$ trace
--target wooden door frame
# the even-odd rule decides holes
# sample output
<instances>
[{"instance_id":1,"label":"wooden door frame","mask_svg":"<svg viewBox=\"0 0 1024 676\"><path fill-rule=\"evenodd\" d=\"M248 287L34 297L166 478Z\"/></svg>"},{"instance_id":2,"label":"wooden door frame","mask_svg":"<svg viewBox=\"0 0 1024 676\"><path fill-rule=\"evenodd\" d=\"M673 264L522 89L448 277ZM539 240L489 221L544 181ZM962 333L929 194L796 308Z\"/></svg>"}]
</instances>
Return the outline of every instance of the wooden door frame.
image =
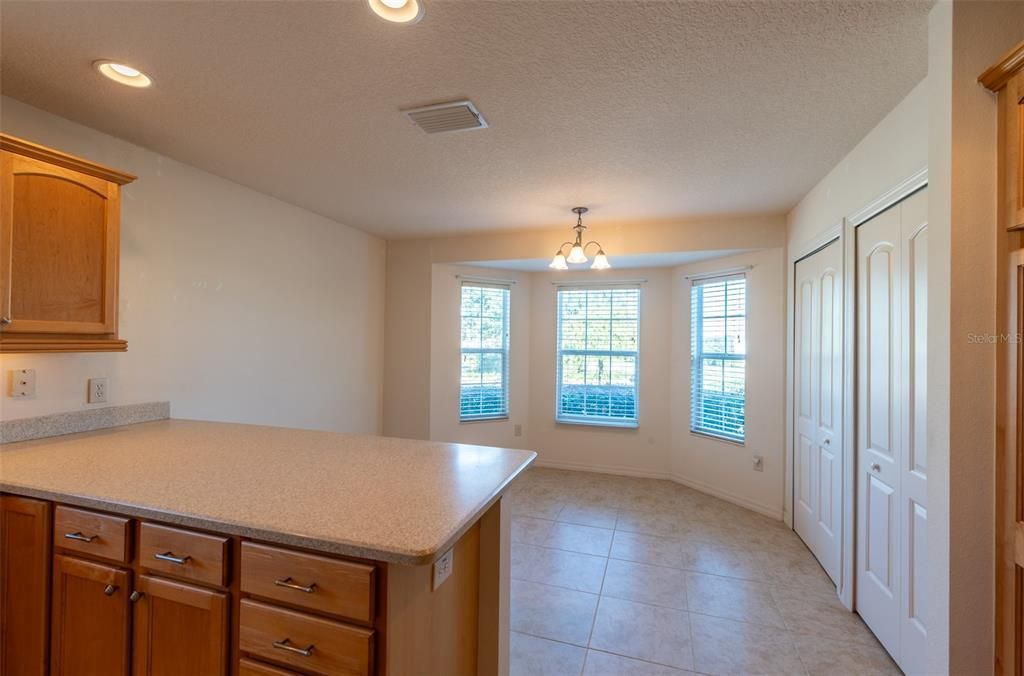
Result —
<instances>
[{"instance_id":1,"label":"wooden door frame","mask_svg":"<svg viewBox=\"0 0 1024 676\"><path fill-rule=\"evenodd\" d=\"M928 171L926 167L915 172L892 188L844 218L815 239L789 253L787 265L787 338L785 463L784 480L784 521L789 528L794 529L795 433L794 424L795 352L796 263L838 240L842 249L843 314L842 361L842 437L844 455L842 473L842 526L839 579L837 583L837 595L844 606L851 611L855 610L856 518L856 427L853 423L856 419L856 228L928 185Z\"/></svg>"}]
</instances>

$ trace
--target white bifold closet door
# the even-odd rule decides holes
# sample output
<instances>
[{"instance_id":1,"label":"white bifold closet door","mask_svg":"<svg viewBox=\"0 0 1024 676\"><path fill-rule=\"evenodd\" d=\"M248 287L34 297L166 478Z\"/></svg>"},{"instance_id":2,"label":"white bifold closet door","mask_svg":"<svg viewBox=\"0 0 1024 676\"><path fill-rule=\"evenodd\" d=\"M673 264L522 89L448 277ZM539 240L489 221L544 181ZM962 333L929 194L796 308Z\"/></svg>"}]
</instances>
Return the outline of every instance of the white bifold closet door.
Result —
<instances>
[{"instance_id":1,"label":"white bifold closet door","mask_svg":"<svg viewBox=\"0 0 1024 676\"><path fill-rule=\"evenodd\" d=\"M837 240L797 263L795 269L795 297L794 430L794 525L797 533L809 547L833 581L838 581L841 565L843 437L842 430L842 347L843 308L842 247Z\"/></svg>"},{"instance_id":2,"label":"white bifold closet door","mask_svg":"<svg viewBox=\"0 0 1024 676\"><path fill-rule=\"evenodd\" d=\"M857 292L856 311L857 333L857 520L856 609L905 673L924 673L927 668L927 632L925 622L927 550L926 545L927 506L926 409L927 239L927 191L921 190L857 228L856 261Z\"/></svg>"}]
</instances>

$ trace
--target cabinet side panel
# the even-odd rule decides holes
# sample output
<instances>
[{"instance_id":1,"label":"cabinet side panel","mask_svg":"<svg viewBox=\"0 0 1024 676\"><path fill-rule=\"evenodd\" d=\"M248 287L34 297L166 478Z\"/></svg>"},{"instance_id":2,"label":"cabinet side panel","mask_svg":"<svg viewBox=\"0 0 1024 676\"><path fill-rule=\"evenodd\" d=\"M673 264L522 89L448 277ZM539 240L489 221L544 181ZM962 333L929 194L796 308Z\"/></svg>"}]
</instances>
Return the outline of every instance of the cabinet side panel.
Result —
<instances>
[{"instance_id":1,"label":"cabinet side panel","mask_svg":"<svg viewBox=\"0 0 1024 676\"><path fill-rule=\"evenodd\" d=\"M46 502L3 495L0 499L0 673L30 676L41 676L47 673L48 651L49 570L51 531L50 505Z\"/></svg>"}]
</instances>

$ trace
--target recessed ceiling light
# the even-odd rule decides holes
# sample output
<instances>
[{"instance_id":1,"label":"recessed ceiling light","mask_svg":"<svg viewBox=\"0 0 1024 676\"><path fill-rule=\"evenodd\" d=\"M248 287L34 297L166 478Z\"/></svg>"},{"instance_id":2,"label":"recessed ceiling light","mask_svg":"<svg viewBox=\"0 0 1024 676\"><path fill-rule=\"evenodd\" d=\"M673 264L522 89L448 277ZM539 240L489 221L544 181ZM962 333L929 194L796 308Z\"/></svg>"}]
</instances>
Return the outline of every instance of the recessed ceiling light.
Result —
<instances>
[{"instance_id":1,"label":"recessed ceiling light","mask_svg":"<svg viewBox=\"0 0 1024 676\"><path fill-rule=\"evenodd\" d=\"M140 88L149 87L152 83L151 79L146 75L137 69L128 65L106 60L98 60L92 65L104 76L114 81L128 86Z\"/></svg>"},{"instance_id":2,"label":"recessed ceiling light","mask_svg":"<svg viewBox=\"0 0 1024 676\"><path fill-rule=\"evenodd\" d=\"M415 23L422 19L425 11L423 0L367 0L370 7L376 15L389 22L409 24Z\"/></svg>"}]
</instances>

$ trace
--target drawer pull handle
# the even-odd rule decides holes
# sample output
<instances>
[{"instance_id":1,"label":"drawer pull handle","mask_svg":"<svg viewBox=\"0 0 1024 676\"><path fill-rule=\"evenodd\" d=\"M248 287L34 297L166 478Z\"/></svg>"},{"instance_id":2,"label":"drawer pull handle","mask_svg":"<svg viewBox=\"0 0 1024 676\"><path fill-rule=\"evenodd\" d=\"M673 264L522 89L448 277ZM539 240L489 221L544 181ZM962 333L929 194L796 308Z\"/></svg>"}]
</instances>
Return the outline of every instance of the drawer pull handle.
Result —
<instances>
[{"instance_id":1,"label":"drawer pull handle","mask_svg":"<svg viewBox=\"0 0 1024 676\"><path fill-rule=\"evenodd\" d=\"M164 553L158 553L154 554L154 557L159 560L181 565L185 565L191 558L190 556L178 557L173 555L173 552L169 551Z\"/></svg>"},{"instance_id":2,"label":"drawer pull handle","mask_svg":"<svg viewBox=\"0 0 1024 676\"><path fill-rule=\"evenodd\" d=\"M310 644L307 648L299 648L291 645L290 639L286 639L279 641L274 641L272 645L274 648L298 654L307 657L312 656L314 649L314 644Z\"/></svg>"},{"instance_id":3,"label":"drawer pull handle","mask_svg":"<svg viewBox=\"0 0 1024 676\"><path fill-rule=\"evenodd\" d=\"M93 542L98 536L95 535L91 536L85 536L79 531L71 533L65 533L64 536L65 539L75 540L87 543Z\"/></svg>"},{"instance_id":4,"label":"drawer pull handle","mask_svg":"<svg viewBox=\"0 0 1024 676\"><path fill-rule=\"evenodd\" d=\"M273 583L277 586L283 587L304 592L305 593L314 593L316 586L316 582L312 583L308 586L304 586L293 582L291 577L287 577L283 579L276 579Z\"/></svg>"}]
</instances>

